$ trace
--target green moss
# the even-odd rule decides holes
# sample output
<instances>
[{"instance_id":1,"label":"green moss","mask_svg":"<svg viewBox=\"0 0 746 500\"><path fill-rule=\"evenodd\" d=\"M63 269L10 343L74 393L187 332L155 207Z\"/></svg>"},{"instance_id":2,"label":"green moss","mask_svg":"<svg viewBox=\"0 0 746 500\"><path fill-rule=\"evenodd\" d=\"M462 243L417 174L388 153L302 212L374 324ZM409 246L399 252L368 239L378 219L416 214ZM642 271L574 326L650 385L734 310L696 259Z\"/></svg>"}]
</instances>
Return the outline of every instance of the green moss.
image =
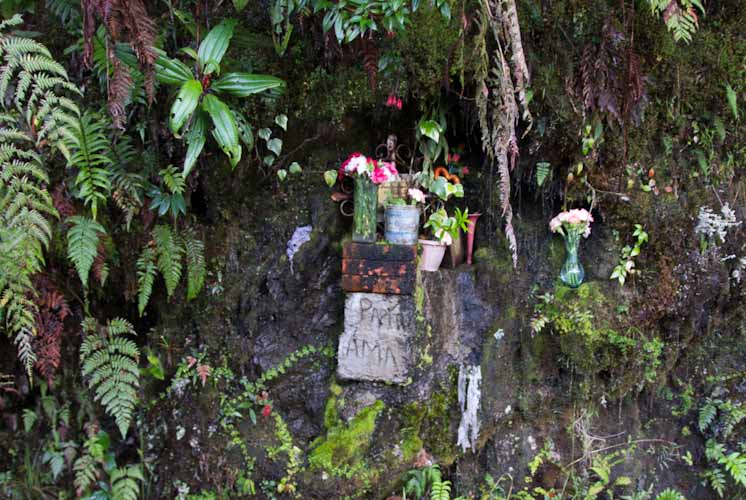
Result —
<instances>
[{"instance_id":1,"label":"green moss","mask_svg":"<svg viewBox=\"0 0 746 500\"><path fill-rule=\"evenodd\" d=\"M435 391L427 403L412 403L406 406L403 411L403 421L401 449L405 461L410 461L419 450L423 447L435 456L440 464L447 465L453 463L458 455L450 436L450 411L456 400L455 385L449 390Z\"/></svg>"},{"instance_id":2,"label":"green moss","mask_svg":"<svg viewBox=\"0 0 746 500\"><path fill-rule=\"evenodd\" d=\"M315 443L313 448L309 455L309 465L314 468L319 468L329 472L340 472L344 476L346 471L357 470L362 463L363 458L369 447L371 438L375 429L376 418L385 407L384 403L378 399L373 405L363 409L345 425L336 414L336 407L330 411L330 403L336 398L330 398L325 415L325 423L328 429L326 437ZM330 418L335 417L335 421Z\"/></svg>"}]
</instances>

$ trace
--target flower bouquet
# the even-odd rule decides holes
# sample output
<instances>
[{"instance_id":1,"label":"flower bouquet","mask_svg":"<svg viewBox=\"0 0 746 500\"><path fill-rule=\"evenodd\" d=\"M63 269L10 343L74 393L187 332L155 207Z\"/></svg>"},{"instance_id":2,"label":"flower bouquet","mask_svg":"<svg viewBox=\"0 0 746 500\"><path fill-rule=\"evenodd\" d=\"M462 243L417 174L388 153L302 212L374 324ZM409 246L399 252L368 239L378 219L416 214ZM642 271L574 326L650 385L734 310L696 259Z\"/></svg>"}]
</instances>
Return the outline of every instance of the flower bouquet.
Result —
<instances>
[{"instance_id":1,"label":"flower bouquet","mask_svg":"<svg viewBox=\"0 0 746 500\"><path fill-rule=\"evenodd\" d=\"M376 236L377 214L377 185L386 182L394 180L399 176L393 162L377 161L356 152L350 155L341 165L339 171L340 176L350 176L355 179L353 229L353 241L362 242L375 242Z\"/></svg>"},{"instance_id":2,"label":"flower bouquet","mask_svg":"<svg viewBox=\"0 0 746 500\"><path fill-rule=\"evenodd\" d=\"M573 209L568 211L562 212L553 218L549 224L550 230L554 233L559 233L565 240L567 255L566 260L560 272L560 279L568 286L575 288L579 286L583 282L584 276L584 270L582 265L579 260L578 255L579 244L581 234L585 239L591 234L591 224L594 220L591 214L586 209Z\"/></svg>"}]
</instances>

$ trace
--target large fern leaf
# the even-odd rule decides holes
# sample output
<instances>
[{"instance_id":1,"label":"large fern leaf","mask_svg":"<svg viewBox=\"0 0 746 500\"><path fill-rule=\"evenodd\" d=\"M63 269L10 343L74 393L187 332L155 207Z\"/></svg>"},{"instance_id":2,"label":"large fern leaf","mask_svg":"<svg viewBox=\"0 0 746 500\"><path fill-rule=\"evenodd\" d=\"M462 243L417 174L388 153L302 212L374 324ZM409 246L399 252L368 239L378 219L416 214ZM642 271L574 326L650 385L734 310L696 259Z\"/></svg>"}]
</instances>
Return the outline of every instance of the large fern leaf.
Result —
<instances>
[{"instance_id":1,"label":"large fern leaf","mask_svg":"<svg viewBox=\"0 0 746 500\"><path fill-rule=\"evenodd\" d=\"M124 319L115 319L110 321L105 328L101 329L95 319L88 318L84 321L83 326L86 336L80 348L80 353L83 376L88 378L88 387L95 391L94 399L103 405L107 414L114 418L123 438L125 437L138 401L139 373L139 351L136 344L126 336L136 334L132 325Z\"/></svg>"},{"instance_id":2,"label":"large fern leaf","mask_svg":"<svg viewBox=\"0 0 746 500\"><path fill-rule=\"evenodd\" d=\"M167 293L169 298L172 296L181 277L182 271L182 258L184 250L179 237L169 226L163 225L157 225L153 231L153 238L156 244L157 262L158 268L162 274L166 283Z\"/></svg>"},{"instance_id":3,"label":"large fern leaf","mask_svg":"<svg viewBox=\"0 0 746 500\"><path fill-rule=\"evenodd\" d=\"M192 231L188 231L184 239L185 245L187 269L187 299L192 300L198 295L204 283L205 275L206 271L204 253L204 243L200 240L196 238Z\"/></svg>"},{"instance_id":4,"label":"large fern leaf","mask_svg":"<svg viewBox=\"0 0 746 500\"><path fill-rule=\"evenodd\" d=\"M79 191L78 195L90 209L94 219L96 219L98 207L105 204L111 190L111 174L108 167L113 163L109 140L106 135L106 123L98 116L91 113L85 113L76 123L71 136L65 142L72 151L67 166L78 169L78 173L75 180L75 184Z\"/></svg>"},{"instance_id":5,"label":"large fern leaf","mask_svg":"<svg viewBox=\"0 0 746 500\"><path fill-rule=\"evenodd\" d=\"M22 18L17 15L0 23L0 60L4 61L0 69L0 106L6 108L11 101L16 109L0 114L0 230L0 329L13 339L20 359L30 376L36 358L32 343L36 334L34 317L38 310L34 301L35 291L30 277L43 269L44 253L51 239L52 231L51 218L58 217L47 188L49 181L41 155L33 150L55 145L66 156L69 149L61 139L70 135L69 123L79 115L78 107L61 92L80 94L79 90L70 82L64 68L54 60L46 47L37 41L5 33L6 29L22 24Z\"/></svg>"},{"instance_id":6,"label":"large fern leaf","mask_svg":"<svg viewBox=\"0 0 746 500\"><path fill-rule=\"evenodd\" d=\"M0 58L5 62L0 69L0 99L5 103L5 98L15 79L13 99L16 108L25 119L27 127L35 133L35 140L38 146L47 143L57 145L65 152L66 146L62 145L63 138L69 136L69 126L80 113L76 105L58 92L66 89L69 93L81 95L80 90L70 82L64 67L55 61L44 45L33 40L9 34L0 34ZM0 26L0 31L23 21L19 15L4 22Z\"/></svg>"},{"instance_id":7,"label":"large fern leaf","mask_svg":"<svg viewBox=\"0 0 746 500\"><path fill-rule=\"evenodd\" d=\"M104 227L95 220L80 216L74 216L67 219L73 224L68 232L68 259L74 264L83 285L87 288L89 272L96 257L99 243L99 235L106 232Z\"/></svg>"}]
</instances>

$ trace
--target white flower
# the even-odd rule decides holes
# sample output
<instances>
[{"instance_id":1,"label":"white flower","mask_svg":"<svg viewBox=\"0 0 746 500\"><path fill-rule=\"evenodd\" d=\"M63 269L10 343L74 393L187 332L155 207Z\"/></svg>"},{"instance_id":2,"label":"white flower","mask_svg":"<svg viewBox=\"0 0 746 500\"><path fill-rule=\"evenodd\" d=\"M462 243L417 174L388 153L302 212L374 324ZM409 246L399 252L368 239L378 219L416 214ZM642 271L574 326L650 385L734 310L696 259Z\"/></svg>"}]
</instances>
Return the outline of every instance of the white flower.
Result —
<instances>
[{"instance_id":1,"label":"white flower","mask_svg":"<svg viewBox=\"0 0 746 500\"><path fill-rule=\"evenodd\" d=\"M425 201L425 197L424 193L420 190L415 188L416 189L408 189L408 194L411 199L418 203L424 203Z\"/></svg>"}]
</instances>

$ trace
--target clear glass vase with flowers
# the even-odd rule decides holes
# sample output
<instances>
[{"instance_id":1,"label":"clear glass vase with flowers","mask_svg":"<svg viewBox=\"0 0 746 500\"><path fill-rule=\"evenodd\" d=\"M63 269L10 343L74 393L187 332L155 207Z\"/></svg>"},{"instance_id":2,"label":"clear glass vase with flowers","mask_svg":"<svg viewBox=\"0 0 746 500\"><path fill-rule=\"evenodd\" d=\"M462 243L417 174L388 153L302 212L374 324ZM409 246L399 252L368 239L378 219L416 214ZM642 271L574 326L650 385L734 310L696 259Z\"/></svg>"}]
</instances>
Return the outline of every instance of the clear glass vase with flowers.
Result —
<instances>
[{"instance_id":1,"label":"clear glass vase with flowers","mask_svg":"<svg viewBox=\"0 0 746 500\"><path fill-rule=\"evenodd\" d=\"M585 209L573 209L571 210L562 212L553 218L549 224L550 230L554 233L558 233L565 239L566 253L566 260L560 272L560 278L563 283L572 288L578 288L583 281L585 274L584 269L579 259L579 245L581 236L587 238L591 232L591 224L594 220L591 214Z\"/></svg>"}]
</instances>

